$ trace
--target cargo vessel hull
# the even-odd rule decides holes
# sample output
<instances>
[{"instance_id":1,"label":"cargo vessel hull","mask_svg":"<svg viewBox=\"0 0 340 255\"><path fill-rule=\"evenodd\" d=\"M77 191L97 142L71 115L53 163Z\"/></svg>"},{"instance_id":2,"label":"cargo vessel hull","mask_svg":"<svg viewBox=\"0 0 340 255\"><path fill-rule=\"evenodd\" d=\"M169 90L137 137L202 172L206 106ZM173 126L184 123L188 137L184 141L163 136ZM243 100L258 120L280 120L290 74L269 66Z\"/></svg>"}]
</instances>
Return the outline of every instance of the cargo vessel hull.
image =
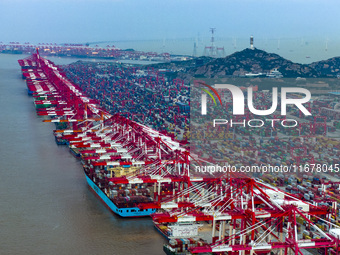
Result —
<instances>
[{"instance_id":1,"label":"cargo vessel hull","mask_svg":"<svg viewBox=\"0 0 340 255\"><path fill-rule=\"evenodd\" d=\"M85 173L85 175L87 182L90 187L103 202L111 211L118 215L122 217L143 217L148 216L151 214L155 212L155 210L153 209L148 209L142 210L137 207L120 208L115 205L111 200Z\"/></svg>"}]
</instances>

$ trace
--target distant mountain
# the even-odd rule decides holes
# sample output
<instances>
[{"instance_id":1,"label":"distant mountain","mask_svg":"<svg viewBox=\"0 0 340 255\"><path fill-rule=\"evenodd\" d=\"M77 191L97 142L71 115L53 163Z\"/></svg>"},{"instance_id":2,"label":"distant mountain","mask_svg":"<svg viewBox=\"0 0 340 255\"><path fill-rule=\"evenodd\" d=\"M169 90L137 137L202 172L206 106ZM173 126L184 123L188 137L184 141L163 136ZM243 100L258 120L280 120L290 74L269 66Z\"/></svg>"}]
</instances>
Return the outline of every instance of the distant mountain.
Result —
<instances>
[{"instance_id":1,"label":"distant mountain","mask_svg":"<svg viewBox=\"0 0 340 255\"><path fill-rule=\"evenodd\" d=\"M316 77L317 73L315 69L307 65L295 63L276 54L266 52L255 48L256 49L246 49L232 54L224 58L215 59L205 65L190 70L190 75L197 76L203 76L206 78L215 78L223 76L236 75L243 75L247 73L268 73L275 68L282 73L284 77Z\"/></svg>"},{"instance_id":2,"label":"distant mountain","mask_svg":"<svg viewBox=\"0 0 340 255\"><path fill-rule=\"evenodd\" d=\"M309 66L316 70L319 76L326 77L334 77L340 74L340 57L334 57L329 59L316 62L314 62L311 64Z\"/></svg>"},{"instance_id":3,"label":"distant mountain","mask_svg":"<svg viewBox=\"0 0 340 255\"><path fill-rule=\"evenodd\" d=\"M250 49L248 48L232 54L224 58L212 58L202 57L186 61L178 61L169 63L159 64L159 68L169 68L178 72L178 77L188 81L193 77L206 78L219 78L225 76L240 76L250 73L263 73L265 74L276 68L281 72L284 78L293 78L302 77L306 78L311 77L336 77L340 72L340 57L337 57L309 64L303 64L295 63L276 54L257 49Z\"/></svg>"}]
</instances>

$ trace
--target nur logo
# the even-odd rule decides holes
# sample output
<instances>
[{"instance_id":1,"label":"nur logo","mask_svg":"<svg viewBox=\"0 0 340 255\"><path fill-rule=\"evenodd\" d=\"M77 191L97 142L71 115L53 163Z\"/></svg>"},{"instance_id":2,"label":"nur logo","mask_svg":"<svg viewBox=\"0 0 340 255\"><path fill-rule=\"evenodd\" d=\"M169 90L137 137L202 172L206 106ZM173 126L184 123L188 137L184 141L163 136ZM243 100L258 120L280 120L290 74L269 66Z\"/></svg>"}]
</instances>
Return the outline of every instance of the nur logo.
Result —
<instances>
[{"instance_id":1,"label":"nur logo","mask_svg":"<svg viewBox=\"0 0 340 255\"><path fill-rule=\"evenodd\" d=\"M291 87L281 87L281 115L286 115L287 111L287 105L295 105L303 114L307 116L312 115L303 105L303 103L307 103L311 98L311 94L309 90L303 88ZM242 90L238 87L234 85L228 84L215 84L215 88L207 84L202 81L194 81L194 85L202 85L208 88L215 94L219 101L222 107L223 106L221 98L216 89L226 89L230 91L232 95L233 109L233 115L245 115L245 97ZM250 112L256 115L264 116L269 115L275 112L277 108L278 104L278 87L272 87L272 105L269 109L261 110L255 109L253 99L253 88L248 86L247 91L247 102L248 108ZM208 90L204 88L201 88L201 91L206 92L201 94L201 114L206 116L207 112L207 94L211 97L216 107L217 103L212 93ZM287 98L287 94L294 93L304 94L304 97L298 98Z\"/></svg>"}]
</instances>

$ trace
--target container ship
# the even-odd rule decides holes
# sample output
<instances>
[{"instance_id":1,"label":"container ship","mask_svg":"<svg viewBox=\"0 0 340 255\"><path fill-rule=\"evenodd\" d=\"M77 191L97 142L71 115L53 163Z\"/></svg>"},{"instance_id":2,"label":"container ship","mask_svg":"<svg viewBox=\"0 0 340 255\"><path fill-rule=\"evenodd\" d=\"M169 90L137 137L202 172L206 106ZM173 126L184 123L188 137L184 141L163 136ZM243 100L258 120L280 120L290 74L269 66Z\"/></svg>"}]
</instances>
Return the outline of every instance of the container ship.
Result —
<instances>
[{"instance_id":1,"label":"container ship","mask_svg":"<svg viewBox=\"0 0 340 255\"><path fill-rule=\"evenodd\" d=\"M77 85L71 83L59 68L50 61L41 57L38 52L23 60L18 61L22 69L23 75L27 83L28 93L33 96L36 109L38 116L44 116L44 122L51 122L56 124L55 137L58 145L67 144L72 153L81 159L86 179L91 188L106 205L115 213L122 217L135 217L148 216L156 211L152 208L141 209L137 206L144 203L159 202L179 191L188 185L189 154L186 149L181 148L179 143L153 129L118 115L110 114L100 107L97 101L87 97Z\"/></svg>"}]
</instances>

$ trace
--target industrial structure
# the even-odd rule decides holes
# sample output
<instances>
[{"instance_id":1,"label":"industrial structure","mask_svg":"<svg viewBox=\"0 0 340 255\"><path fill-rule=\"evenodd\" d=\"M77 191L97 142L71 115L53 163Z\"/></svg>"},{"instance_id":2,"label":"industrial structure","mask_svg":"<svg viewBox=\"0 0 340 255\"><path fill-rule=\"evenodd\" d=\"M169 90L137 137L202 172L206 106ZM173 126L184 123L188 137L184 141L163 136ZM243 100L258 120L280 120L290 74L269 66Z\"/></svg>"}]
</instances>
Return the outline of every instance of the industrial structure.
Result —
<instances>
[{"instance_id":1,"label":"industrial structure","mask_svg":"<svg viewBox=\"0 0 340 255\"><path fill-rule=\"evenodd\" d=\"M216 47L215 44L215 38L214 33L216 29L217 28L210 28L211 36L211 45L209 46L205 46L203 55L205 56L214 57L223 57L225 56L225 52L224 47Z\"/></svg>"},{"instance_id":2,"label":"industrial structure","mask_svg":"<svg viewBox=\"0 0 340 255\"><path fill-rule=\"evenodd\" d=\"M37 114L44 117L44 121L57 124L54 133L57 144L67 144L71 151L82 163L86 179L90 187L113 212L123 217L151 216L157 229L170 241L164 248L166 254L286 254L303 254L303 250L311 249L320 251L324 254L338 254L340 233L338 203L340 190L339 182L326 180L306 172L284 176L259 173L259 179L239 172L231 172L215 174L194 172L195 167L218 157L218 148L204 137L205 144L199 157L190 150L185 142L179 140L175 134L164 131L165 124L160 125L158 120L163 118L178 128L183 127L189 122L188 107L186 95L189 89L180 78L168 82L161 71L150 68L143 71L133 67L121 68L103 66L105 73L93 80L84 75L82 80L78 77L78 84L70 80L62 69L40 55L38 51L31 56L19 61L29 94L33 96ZM329 132L328 119L335 111L327 111L332 103L321 99L308 106L315 117L300 124L297 130L279 128L275 130L265 129L253 134L271 139L262 141L249 135L250 131L243 127L231 130L227 127L214 130L204 126L192 131L190 135L200 137L204 131L210 140L221 140L226 151L224 161L231 163L247 165L263 165L273 163L302 167L326 164L338 174L340 144L338 140L320 136ZM254 94L254 104L264 110L271 106L270 94L257 90ZM300 133L294 138L285 140L277 136L278 131L289 135L296 131ZM229 94L222 92L222 98L227 112L231 103L225 101ZM248 111L236 121L248 120L254 116ZM290 114L304 118L299 112L289 108ZM139 110L147 106L151 110L142 114ZM72 71L80 72L81 67L73 67ZM243 139L235 139L238 134L245 135ZM143 102L138 93L148 98ZM211 29L214 48L214 29ZM112 73L114 84L108 79ZM88 69L81 69L85 73L89 73ZM337 104L332 109L339 110ZM254 43L251 36L251 48Z\"/></svg>"}]
</instances>

